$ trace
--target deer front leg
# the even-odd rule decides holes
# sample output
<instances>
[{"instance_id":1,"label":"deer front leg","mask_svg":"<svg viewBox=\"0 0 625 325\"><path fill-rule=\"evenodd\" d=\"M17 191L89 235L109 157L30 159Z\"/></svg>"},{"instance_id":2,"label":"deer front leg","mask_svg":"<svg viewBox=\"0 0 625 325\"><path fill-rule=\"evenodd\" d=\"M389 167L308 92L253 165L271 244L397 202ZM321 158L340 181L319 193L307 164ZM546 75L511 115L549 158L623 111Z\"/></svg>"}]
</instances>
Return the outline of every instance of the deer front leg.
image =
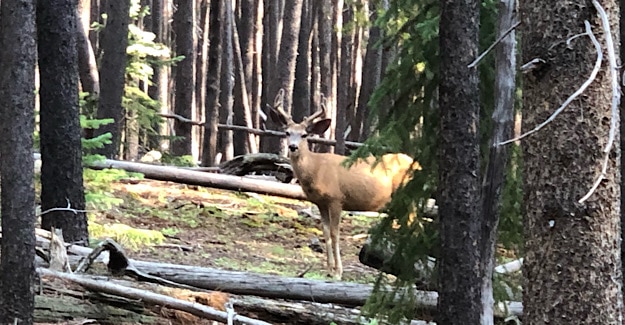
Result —
<instances>
[{"instance_id":1,"label":"deer front leg","mask_svg":"<svg viewBox=\"0 0 625 325\"><path fill-rule=\"evenodd\" d=\"M326 207L318 206L320 211L323 230L323 235L325 240L326 246L327 267L330 275L334 275L335 271L335 260L332 242L331 230L330 225L330 210Z\"/></svg>"},{"instance_id":2,"label":"deer front leg","mask_svg":"<svg viewBox=\"0 0 625 325\"><path fill-rule=\"evenodd\" d=\"M340 227L342 207L340 204L333 204L330 208L329 214L330 218L330 235L332 246L332 253L334 261L334 273L332 274L334 278L340 280L342 277L343 270L342 261L340 253Z\"/></svg>"}]
</instances>

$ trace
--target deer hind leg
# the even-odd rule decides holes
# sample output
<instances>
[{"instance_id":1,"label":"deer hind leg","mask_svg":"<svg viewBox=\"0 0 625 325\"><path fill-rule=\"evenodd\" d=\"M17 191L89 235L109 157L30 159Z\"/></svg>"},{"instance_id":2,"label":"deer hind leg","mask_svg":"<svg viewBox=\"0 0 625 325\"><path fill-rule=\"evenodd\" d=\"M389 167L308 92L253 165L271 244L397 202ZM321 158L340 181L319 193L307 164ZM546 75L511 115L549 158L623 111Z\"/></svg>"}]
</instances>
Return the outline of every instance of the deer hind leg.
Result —
<instances>
[{"instance_id":1,"label":"deer hind leg","mask_svg":"<svg viewBox=\"0 0 625 325\"><path fill-rule=\"evenodd\" d=\"M318 206L320 211L322 224L323 228L323 235L325 240L326 246L327 265L329 273L332 275L335 273L335 260L333 246L332 241L330 220L330 211L328 207L324 206Z\"/></svg>"},{"instance_id":2,"label":"deer hind leg","mask_svg":"<svg viewBox=\"0 0 625 325\"><path fill-rule=\"evenodd\" d=\"M340 252L340 226L342 207L339 203L331 205L329 210L330 232L330 237L331 239L334 262L335 267L332 276L337 279L341 279L343 271L343 267Z\"/></svg>"}]
</instances>

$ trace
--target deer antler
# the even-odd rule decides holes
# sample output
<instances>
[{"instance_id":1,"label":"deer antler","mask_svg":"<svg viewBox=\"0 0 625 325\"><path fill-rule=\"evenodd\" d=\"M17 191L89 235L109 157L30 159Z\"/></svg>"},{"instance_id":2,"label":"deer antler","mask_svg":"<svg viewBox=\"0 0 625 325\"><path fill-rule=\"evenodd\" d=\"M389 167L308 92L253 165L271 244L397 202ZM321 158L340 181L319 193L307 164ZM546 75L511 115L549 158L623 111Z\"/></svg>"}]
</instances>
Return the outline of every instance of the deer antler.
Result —
<instances>
[{"instance_id":1,"label":"deer antler","mask_svg":"<svg viewBox=\"0 0 625 325\"><path fill-rule=\"evenodd\" d=\"M319 118L317 117L325 116L326 104L326 100L323 94L321 94L321 98L320 103L321 101L320 107L321 108L311 115L309 117L305 118L304 123L312 123L314 119Z\"/></svg>"},{"instance_id":2,"label":"deer antler","mask_svg":"<svg viewBox=\"0 0 625 325\"><path fill-rule=\"evenodd\" d=\"M274 100L273 107L271 107L271 111L277 114L279 118L279 120L283 125L287 125L288 124L293 123L292 119L289 114L285 113L282 108L284 99L284 95L285 93L284 89L280 89Z\"/></svg>"}]
</instances>

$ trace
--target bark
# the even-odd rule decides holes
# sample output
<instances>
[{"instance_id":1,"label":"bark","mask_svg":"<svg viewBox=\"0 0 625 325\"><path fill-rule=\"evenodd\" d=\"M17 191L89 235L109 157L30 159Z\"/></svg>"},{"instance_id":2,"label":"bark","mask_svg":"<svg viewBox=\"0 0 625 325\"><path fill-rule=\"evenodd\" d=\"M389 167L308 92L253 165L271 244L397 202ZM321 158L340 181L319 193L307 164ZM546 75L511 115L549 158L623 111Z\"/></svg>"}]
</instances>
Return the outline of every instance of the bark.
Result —
<instances>
[{"instance_id":1,"label":"bark","mask_svg":"<svg viewBox=\"0 0 625 325\"><path fill-rule=\"evenodd\" d=\"M364 61L363 74L365 77L362 83L359 99L357 107L357 112L352 132L358 136L357 140L362 141L366 140L370 133L371 125L368 118L369 107L368 104L375 89L380 83L382 75L381 63L382 55L382 50L378 43L381 38L381 29L377 26L372 26L370 29ZM377 20L377 8L370 3L371 21Z\"/></svg>"},{"instance_id":2,"label":"bark","mask_svg":"<svg viewBox=\"0 0 625 325\"><path fill-rule=\"evenodd\" d=\"M90 4L88 0L82 0L78 2L80 6L78 10L77 24L77 44L78 58L79 72L82 89L83 92L87 92L96 98L99 96L100 90L99 76L97 64L94 51L88 36L90 23L89 16Z\"/></svg>"},{"instance_id":3,"label":"bark","mask_svg":"<svg viewBox=\"0 0 625 325\"><path fill-rule=\"evenodd\" d=\"M39 93L41 106L40 112L41 152L42 161L41 178L41 207L43 211L54 208L71 206L73 209L84 210L85 206L82 166L81 130L79 119L78 86L78 57L76 48L77 22L77 9L74 1L67 0L38 2L37 11L39 68L41 84ZM87 221L85 212L53 211L42 216L42 228L47 229L62 229L66 240L70 242L78 242L88 245Z\"/></svg>"},{"instance_id":4,"label":"bark","mask_svg":"<svg viewBox=\"0 0 625 325\"><path fill-rule=\"evenodd\" d=\"M586 195L600 173L610 126L611 80L609 65L604 63L590 86L546 127L521 142L523 151L525 248L527 252L524 261L524 299L527 309L525 322L533 324L551 324L565 320L582 320L587 324L622 324L621 274L619 206L620 189L618 185L620 162L619 150L610 154L605 177L594 193L584 202L578 201ZM524 105L523 132L532 129L550 116L557 107L589 77L597 58L597 51L587 35L573 40L568 44L561 42L575 35L585 33L584 20L588 20L594 33L605 49L605 33L596 9L589 2L573 0L549 3L532 0L521 2L521 15L525 27L522 45L522 63L537 58L545 61L523 75L523 101ZM601 1L615 39L619 38L617 26L619 10L617 1ZM617 129L615 141L620 141ZM604 51L604 60L608 53Z\"/></svg>"},{"instance_id":5,"label":"bark","mask_svg":"<svg viewBox=\"0 0 625 325\"><path fill-rule=\"evenodd\" d=\"M477 69L466 67L478 55L479 1L442 1L440 27L441 79L439 91L440 101L439 188L440 241L439 276L439 311L437 323L444 324L478 324L482 322L482 293L480 253L474 244L480 242L481 226L479 140L479 93Z\"/></svg>"},{"instance_id":6,"label":"bark","mask_svg":"<svg viewBox=\"0 0 625 325\"><path fill-rule=\"evenodd\" d=\"M621 175L620 184L620 192L621 190L620 204L621 249L621 266L625 264L625 240L623 240L625 233L625 164L620 164L620 171ZM625 15L623 11L625 7L625 0L619 0L619 6L620 10L619 21L620 44L625 46ZM621 121L625 121L625 101L621 100L620 105L620 134L625 134L625 124ZM625 148L625 137L621 136L620 139L620 149ZM620 50L620 62L625 62L625 51ZM625 286L622 286L622 294L625 295Z\"/></svg>"},{"instance_id":7,"label":"bark","mask_svg":"<svg viewBox=\"0 0 625 325\"><path fill-rule=\"evenodd\" d=\"M195 91L196 99L195 103L196 111L195 115L200 119L205 119L206 93L207 71L208 67L209 27L209 22L210 8L208 0L198 0L199 3L198 8L200 17L198 21L199 27L197 44L196 67L196 74ZM193 128L195 137L202 139L204 131L203 128ZM203 146L201 144L199 154L201 159Z\"/></svg>"},{"instance_id":8,"label":"bark","mask_svg":"<svg viewBox=\"0 0 625 325\"><path fill-rule=\"evenodd\" d=\"M235 125L244 125L248 127L252 127L251 107L248 89L246 79L247 79L241 51L241 44L236 26L235 24L233 27L233 45L235 80L234 96L235 98L233 110ZM242 132L233 132L234 142L234 154L237 155L248 153L253 153L258 152L256 145L256 138L252 133Z\"/></svg>"},{"instance_id":9,"label":"bark","mask_svg":"<svg viewBox=\"0 0 625 325\"><path fill-rule=\"evenodd\" d=\"M104 148L95 151L109 158L117 157L119 150L122 126L124 122L124 110L122 106L122 98L125 86L126 50L128 43L128 33L129 13L130 1L113 1L111 0L106 2L105 12L108 16L105 30L101 33L100 42L102 53L100 69L100 79L101 83L100 96L96 118L101 119L112 118L114 123L101 126L95 132L96 136L104 134L108 132L112 135L112 143L104 146Z\"/></svg>"},{"instance_id":10,"label":"bark","mask_svg":"<svg viewBox=\"0 0 625 325\"><path fill-rule=\"evenodd\" d=\"M337 86L337 104L336 125L335 136L337 143L335 149L335 153L343 155L345 152L345 133L348 123L347 118L349 107L353 105L354 96L351 92L352 88L352 69L353 57L352 48L354 39L355 27L353 26L344 30L340 44L340 56L338 66L339 70ZM353 9L350 5L342 16L346 22L351 23L353 16Z\"/></svg>"},{"instance_id":11,"label":"bark","mask_svg":"<svg viewBox=\"0 0 625 325\"><path fill-rule=\"evenodd\" d=\"M254 48L254 24L256 17L256 11L254 5L254 0L242 0L239 7L240 11L240 15L233 32L234 40L235 60L236 70L234 111L235 115L235 124L253 127L252 97L252 79ZM242 132L234 132L235 148L235 156L247 152L252 153L258 152L256 136Z\"/></svg>"},{"instance_id":12,"label":"bark","mask_svg":"<svg viewBox=\"0 0 625 325\"><path fill-rule=\"evenodd\" d=\"M254 4L256 12L255 18L254 29L253 49L254 53L253 59L252 84L251 92L252 104L252 123L253 127L258 128L260 127L260 112L262 112L262 103L263 73L262 65L263 57L263 19L264 17L263 4L262 0L254 0ZM260 138L256 137L256 144L257 148L260 148Z\"/></svg>"},{"instance_id":13,"label":"bark","mask_svg":"<svg viewBox=\"0 0 625 325\"><path fill-rule=\"evenodd\" d=\"M3 49L0 53L0 104L0 135L2 139L0 143L0 200L1 225L5 232L0 245L1 250L0 263L0 324L33 324L34 295L33 288L35 276L34 261L35 241L34 228L35 222L34 207L35 209L33 162L32 154L34 125L36 49L35 1L2 0L0 4L0 44Z\"/></svg>"},{"instance_id":14,"label":"bark","mask_svg":"<svg viewBox=\"0 0 625 325\"><path fill-rule=\"evenodd\" d=\"M495 92L495 109L492 116L494 127L491 140L490 151L482 188L482 236L480 245L482 274L482 308L483 312L482 325L493 325L493 312L492 307L494 303L492 277L492 272L495 260L495 250L497 242L497 228L499 219L502 194L509 157L509 151L507 146L499 146L498 143L513 137L514 110L516 83L516 47L515 32L513 31L495 48L496 69ZM515 0L499 1L498 34L503 34L514 24L515 16Z\"/></svg>"},{"instance_id":15,"label":"bark","mask_svg":"<svg viewBox=\"0 0 625 325\"><path fill-rule=\"evenodd\" d=\"M173 2L176 8L173 17L173 31L176 36L175 42L176 46L176 55L185 57L182 61L177 63L175 67L175 101L174 112L179 115L189 118L195 118L193 113L195 102L194 98L195 72L195 67L194 63L195 57L195 1L187 0L177 0ZM174 122L174 130L176 137L181 137L172 143L171 151L175 155L192 155L192 149L193 139L192 132L192 126L185 123Z\"/></svg>"},{"instance_id":16,"label":"bark","mask_svg":"<svg viewBox=\"0 0 625 325\"><path fill-rule=\"evenodd\" d=\"M199 172L171 167L151 165L147 164L130 162L111 160L106 160L102 162L95 162L88 165L88 167L96 169L113 168L142 173L146 178L158 180L177 182L192 185L197 185L217 188L235 191L248 191L302 200L307 200L300 187L296 185L285 184L273 181L255 179L226 175Z\"/></svg>"},{"instance_id":17,"label":"bark","mask_svg":"<svg viewBox=\"0 0 625 325\"><path fill-rule=\"evenodd\" d=\"M302 13L298 43L298 55L296 59L295 78L293 91L292 108L292 117L294 121L302 121L304 117L310 115L311 81L311 53L312 25L312 20L314 16L312 12L313 5L311 0L303 0Z\"/></svg>"},{"instance_id":18,"label":"bark","mask_svg":"<svg viewBox=\"0 0 625 325\"><path fill-rule=\"evenodd\" d=\"M264 9L262 50L263 54L262 59L262 81L262 94L261 103L272 103L276 94L272 82L276 77L276 73L275 69L278 58L279 41L282 30L281 14L283 1L279 0L263 0ZM280 152L279 141L262 138L260 140L261 147L260 151L275 153ZM275 123L268 118L261 122L261 127L264 122L265 128L274 130L279 128ZM261 110L265 110L265 107L261 106ZM264 115L268 116L268 112Z\"/></svg>"},{"instance_id":19,"label":"bark","mask_svg":"<svg viewBox=\"0 0 625 325\"><path fill-rule=\"evenodd\" d=\"M225 1L224 12L223 43L222 67L221 82L222 90L220 94L221 111L220 112L220 121L225 124L231 125L233 121L233 105L234 101L233 94L234 83L233 40L232 34L233 28L233 10L231 1ZM229 130L221 132L220 144L219 148L223 153L224 160L231 160L234 156L233 132Z\"/></svg>"},{"instance_id":20,"label":"bark","mask_svg":"<svg viewBox=\"0 0 625 325\"><path fill-rule=\"evenodd\" d=\"M219 117L219 104L221 65L222 60L221 55L222 51L221 20L223 10L222 1L211 1L210 6L209 38L208 65L205 115L206 119L204 134L202 156L202 166L214 166L217 155L217 145Z\"/></svg>"},{"instance_id":21,"label":"bark","mask_svg":"<svg viewBox=\"0 0 625 325\"><path fill-rule=\"evenodd\" d=\"M169 113L169 95L168 91L169 75L169 68L164 66L156 65L153 66L154 72L152 79L153 84L149 86L148 93L151 98L159 101L161 107L160 111L164 113ZM169 0L152 0L152 7L150 7L152 18L152 23L151 30L155 35L155 41L164 44L168 44L163 24L169 19L166 15L165 4ZM154 126L155 131L163 137L169 136L169 129L166 124L157 122ZM150 148L160 148L161 137L150 137Z\"/></svg>"},{"instance_id":22,"label":"bark","mask_svg":"<svg viewBox=\"0 0 625 325\"><path fill-rule=\"evenodd\" d=\"M332 9L333 7L332 0L323 0L318 7L318 37L319 41L318 45L319 51L319 73L320 93L326 98L326 117L332 118L333 117L332 96L334 92L334 86L332 75L333 72L331 54L332 56L332 37L334 33L332 22ZM327 146L320 146L319 150L325 152L332 151ZM325 133L328 134L332 134L332 130ZM335 122L334 118L332 124L336 123ZM315 110L319 108L316 106Z\"/></svg>"},{"instance_id":23,"label":"bark","mask_svg":"<svg viewBox=\"0 0 625 325\"><path fill-rule=\"evenodd\" d=\"M140 310L144 308L136 302L128 300L124 301L124 308L115 307L112 304L98 303L97 298L92 295L89 300L85 300L85 296L90 296L86 294L79 297L73 297L67 294L67 290L61 290L53 296L45 295L37 295L35 298L35 307L34 318L36 322L47 323L56 323L63 319L88 319L97 321L102 324L124 324L128 323L151 324L165 324L168 320L164 317L143 315L126 309L134 308Z\"/></svg>"}]
</instances>

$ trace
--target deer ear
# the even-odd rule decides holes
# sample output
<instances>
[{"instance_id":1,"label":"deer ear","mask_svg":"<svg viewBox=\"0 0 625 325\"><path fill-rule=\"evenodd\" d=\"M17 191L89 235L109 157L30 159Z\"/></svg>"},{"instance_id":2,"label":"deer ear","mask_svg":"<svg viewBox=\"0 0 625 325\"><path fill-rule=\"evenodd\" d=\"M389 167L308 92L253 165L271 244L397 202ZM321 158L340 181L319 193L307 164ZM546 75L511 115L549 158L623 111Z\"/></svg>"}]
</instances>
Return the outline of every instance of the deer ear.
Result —
<instances>
[{"instance_id":1,"label":"deer ear","mask_svg":"<svg viewBox=\"0 0 625 325\"><path fill-rule=\"evenodd\" d=\"M281 114L277 112L273 109L269 109L269 114L272 120L277 123L281 125L279 126L285 126L289 123L288 122L285 117Z\"/></svg>"},{"instance_id":2,"label":"deer ear","mask_svg":"<svg viewBox=\"0 0 625 325\"><path fill-rule=\"evenodd\" d=\"M322 119L307 127L306 131L309 133L321 135L322 134L329 128L331 123L331 119Z\"/></svg>"}]
</instances>

